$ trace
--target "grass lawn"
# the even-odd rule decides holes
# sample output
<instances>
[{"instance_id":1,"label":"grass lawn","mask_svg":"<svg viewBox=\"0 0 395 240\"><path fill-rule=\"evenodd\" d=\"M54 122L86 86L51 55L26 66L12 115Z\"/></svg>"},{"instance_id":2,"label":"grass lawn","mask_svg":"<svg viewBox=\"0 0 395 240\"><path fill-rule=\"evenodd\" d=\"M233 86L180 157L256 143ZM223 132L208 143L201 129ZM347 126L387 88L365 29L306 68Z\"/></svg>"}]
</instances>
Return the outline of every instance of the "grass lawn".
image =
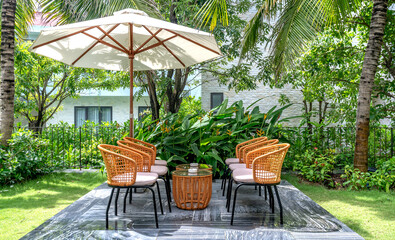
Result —
<instances>
[{"instance_id":1,"label":"grass lawn","mask_svg":"<svg viewBox=\"0 0 395 240\"><path fill-rule=\"evenodd\" d=\"M290 175L283 175L283 179L288 181L303 192L333 215L352 229L366 239L394 239L395 235L395 192L388 193L373 190L369 191L357 191L335 190L330 190L324 187L302 183L296 176Z\"/></svg>"},{"instance_id":2,"label":"grass lawn","mask_svg":"<svg viewBox=\"0 0 395 240\"><path fill-rule=\"evenodd\" d=\"M12 187L0 187L0 239L18 239L37 227L63 209L94 188L98 186L107 179L100 173L54 173L35 180L29 181L23 184L17 184Z\"/></svg>"}]
</instances>

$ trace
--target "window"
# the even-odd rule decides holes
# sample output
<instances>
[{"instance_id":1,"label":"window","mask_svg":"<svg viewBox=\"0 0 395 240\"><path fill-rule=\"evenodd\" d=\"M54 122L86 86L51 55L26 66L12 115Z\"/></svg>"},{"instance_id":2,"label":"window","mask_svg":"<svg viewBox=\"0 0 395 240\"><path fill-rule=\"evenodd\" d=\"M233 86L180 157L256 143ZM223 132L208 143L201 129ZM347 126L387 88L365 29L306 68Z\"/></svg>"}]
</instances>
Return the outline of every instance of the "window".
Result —
<instances>
[{"instance_id":1,"label":"window","mask_svg":"<svg viewBox=\"0 0 395 240\"><path fill-rule=\"evenodd\" d=\"M138 109L138 119L140 120L146 115L147 115L148 110L150 113L151 108L147 106L139 106Z\"/></svg>"},{"instance_id":2,"label":"window","mask_svg":"<svg viewBox=\"0 0 395 240\"><path fill-rule=\"evenodd\" d=\"M75 107L75 126L78 127L82 126L85 122L87 120L89 120L96 123L107 122L111 122L112 120L112 107L98 107L91 106L87 107Z\"/></svg>"},{"instance_id":3,"label":"window","mask_svg":"<svg viewBox=\"0 0 395 240\"><path fill-rule=\"evenodd\" d=\"M223 98L223 93L211 93L211 97L210 101L211 109L212 109L218 106L222 103L224 99Z\"/></svg>"}]
</instances>

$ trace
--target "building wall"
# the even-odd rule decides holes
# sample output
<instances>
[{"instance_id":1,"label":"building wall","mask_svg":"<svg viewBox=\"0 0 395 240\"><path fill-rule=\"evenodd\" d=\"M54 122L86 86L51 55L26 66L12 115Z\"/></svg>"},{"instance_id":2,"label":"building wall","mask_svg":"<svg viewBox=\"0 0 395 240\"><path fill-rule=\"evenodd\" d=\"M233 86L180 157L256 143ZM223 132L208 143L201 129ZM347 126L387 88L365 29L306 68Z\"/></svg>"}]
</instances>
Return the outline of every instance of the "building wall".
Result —
<instances>
[{"instance_id":1,"label":"building wall","mask_svg":"<svg viewBox=\"0 0 395 240\"><path fill-rule=\"evenodd\" d=\"M287 95L293 105L284 111L281 117L282 118L302 115L302 100L303 98L300 90L294 89L290 86L285 86L283 89L271 88L262 84L258 84L258 86L255 90L243 91L237 93L233 90L228 90L228 86L220 86L216 79L211 76L204 74L202 78L204 82L202 85L202 108L207 111L210 110L210 103L211 93L218 93L220 92L224 93L224 99L228 99L228 106L237 101L242 100L245 107L246 107L261 98L263 99L254 105L258 106L261 112L266 112L274 106L280 107L278 101L282 93ZM282 125L289 126L298 126L301 119L294 119Z\"/></svg>"},{"instance_id":2,"label":"building wall","mask_svg":"<svg viewBox=\"0 0 395 240\"><path fill-rule=\"evenodd\" d=\"M71 98L65 99L62 105L62 109L56 113L52 119L48 121L48 124L55 124L61 121L70 123L71 124L75 124L74 119L74 106L112 106L112 120L121 123L127 121L129 118L129 96L82 96L76 99ZM149 106L149 97L144 96L138 101L134 100L134 117L138 119L138 106Z\"/></svg>"}]
</instances>

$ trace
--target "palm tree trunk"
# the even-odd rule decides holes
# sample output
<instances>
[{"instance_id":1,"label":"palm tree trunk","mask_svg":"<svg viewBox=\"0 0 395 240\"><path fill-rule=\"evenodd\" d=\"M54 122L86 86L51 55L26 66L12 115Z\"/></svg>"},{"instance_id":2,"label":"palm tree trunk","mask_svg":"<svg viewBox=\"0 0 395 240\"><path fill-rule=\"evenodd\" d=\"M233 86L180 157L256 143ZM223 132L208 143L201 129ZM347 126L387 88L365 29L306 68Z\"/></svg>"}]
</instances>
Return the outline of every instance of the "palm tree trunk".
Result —
<instances>
[{"instance_id":1,"label":"palm tree trunk","mask_svg":"<svg viewBox=\"0 0 395 240\"><path fill-rule=\"evenodd\" d=\"M364 59L359 87L359 91L357 111L356 122L356 138L354 160L354 167L364 172L366 172L368 168L368 145L369 129L370 115L371 95L374 84L374 80L378 64L382 46L387 14L388 0L374 0L372 14L369 37Z\"/></svg>"},{"instance_id":2,"label":"palm tree trunk","mask_svg":"<svg viewBox=\"0 0 395 240\"><path fill-rule=\"evenodd\" d=\"M15 36L14 32L15 26L15 20L16 0L3 0L1 16L1 48L0 52L1 62L1 72L0 95L0 133L2 134L1 139L1 144L7 145L7 140L11 138L14 120L14 94L15 90L14 86L15 82L14 73L14 46Z\"/></svg>"}]
</instances>

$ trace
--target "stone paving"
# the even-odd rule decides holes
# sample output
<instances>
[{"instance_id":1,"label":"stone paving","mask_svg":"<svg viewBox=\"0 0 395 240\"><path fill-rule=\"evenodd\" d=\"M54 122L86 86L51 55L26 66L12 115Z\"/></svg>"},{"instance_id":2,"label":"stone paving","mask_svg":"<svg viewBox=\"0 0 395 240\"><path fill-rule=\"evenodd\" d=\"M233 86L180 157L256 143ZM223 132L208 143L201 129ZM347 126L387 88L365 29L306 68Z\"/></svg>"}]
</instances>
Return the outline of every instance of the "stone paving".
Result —
<instances>
[{"instance_id":1,"label":"stone paving","mask_svg":"<svg viewBox=\"0 0 395 240\"><path fill-rule=\"evenodd\" d=\"M114 204L110 207L109 230L105 230L105 211L111 190L107 185L103 184L90 192L26 235L21 239L249 239L360 239L364 239L333 216L288 182L283 181L278 187L284 210L284 224L280 225L279 209L275 201L275 214L271 213L268 200L258 194L254 187L246 186L240 188L236 208L234 226L230 226L231 213L226 212L225 200L220 189L221 183L217 179L213 184L212 198L207 208L203 210L190 211L178 209L172 201L172 213L168 212L168 208L163 183L161 183L161 189L164 212L161 216L158 203L159 229L155 227L152 197L150 192L133 193L133 204L127 204L126 213L122 213L124 193L121 193L118 203L118 216L114 216Z\"/></svg>"}]
</instances>

